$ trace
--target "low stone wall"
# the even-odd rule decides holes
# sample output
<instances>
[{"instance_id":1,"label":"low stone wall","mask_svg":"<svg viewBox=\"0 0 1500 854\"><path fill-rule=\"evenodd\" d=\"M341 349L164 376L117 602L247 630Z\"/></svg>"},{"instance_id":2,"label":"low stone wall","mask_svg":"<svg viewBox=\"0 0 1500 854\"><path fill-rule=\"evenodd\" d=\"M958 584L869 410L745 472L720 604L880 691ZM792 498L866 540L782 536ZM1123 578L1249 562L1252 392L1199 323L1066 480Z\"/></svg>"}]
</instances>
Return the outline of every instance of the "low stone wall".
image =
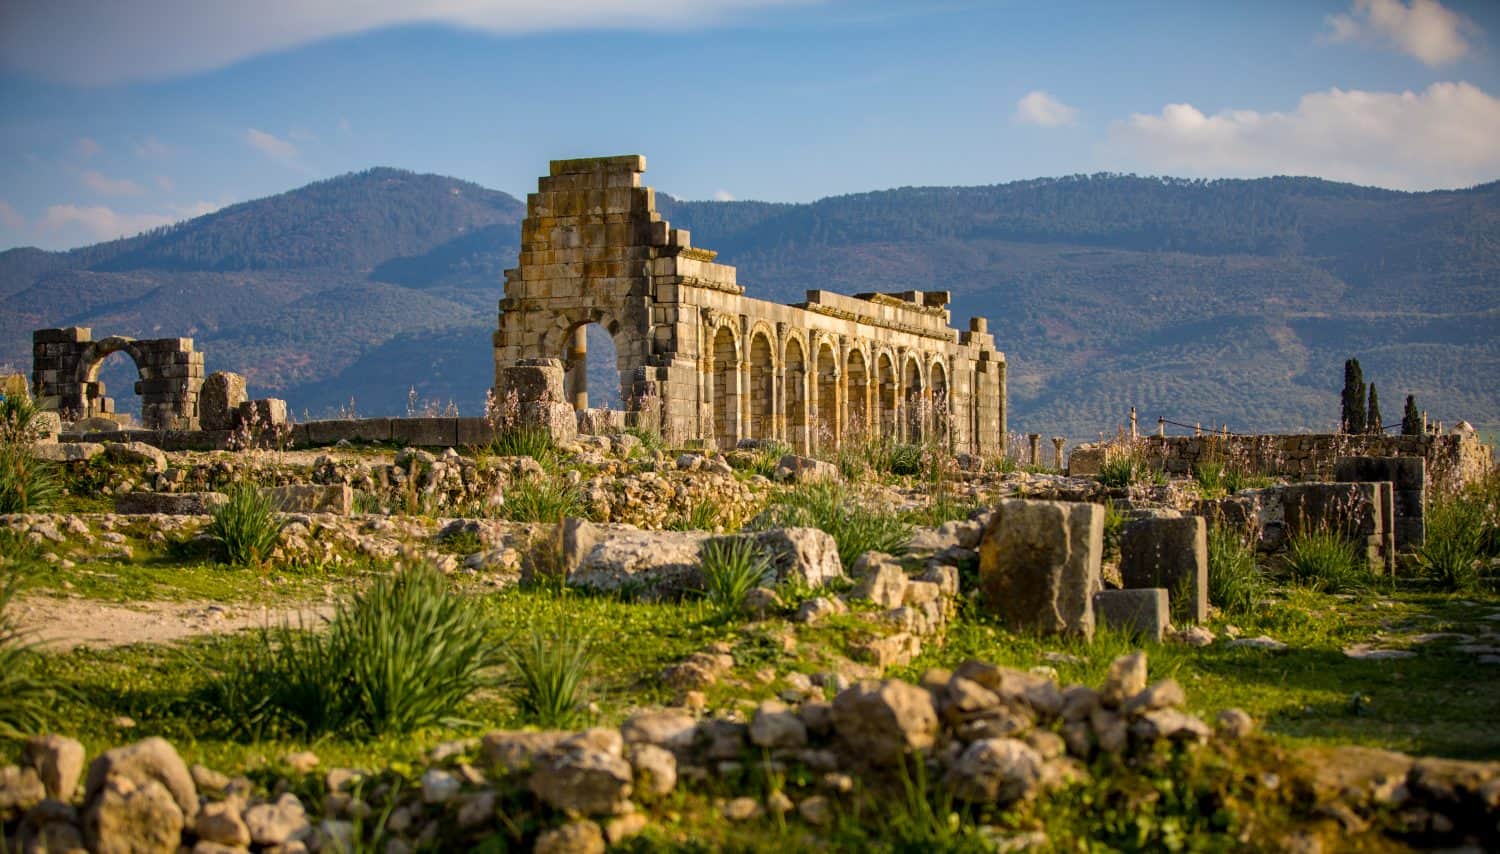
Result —
<instances>
[{"instance_id":1,"label":"low stone wall","mask_svg":"<svg viewBox=\"0 0 1500 854\"><path fill-rule=\"evenodd\" d=\"M1070 454L1069 475L1096 475L1110 453L1139 452L1152 468L1183 476L1190 474L1200 463L1215 462L1266 475L1301 480L1332 480L1337 459L1345 457L1419 457L1425 460L1429 486L1440 489L1452 489L1483 477L1494 465L1493 451L1473 433L1412 436L1400 435L1288 434L1170 437L1143 437L1133 442L1081 445Z\"/></svg>"},{"instance_id":2,"label":"low stone wall","mask_svg":"<svg viewBox=\"0 0 1500 854\"><path fill-rule=\"evenodd\" d=\"M372 443L391 443L408 446L441 448L478 446L488 444L495 436L495 426L484 417L418 417L414 418L372 418L321 420L288 425L290 447L301 448L333 445L341 441ZM237 431L225 430L131 430L127 429L65 436L64 440L96 443L109 442L142 442L167 451L214 450L232 449Z\"/></svg>"}]
</instances>

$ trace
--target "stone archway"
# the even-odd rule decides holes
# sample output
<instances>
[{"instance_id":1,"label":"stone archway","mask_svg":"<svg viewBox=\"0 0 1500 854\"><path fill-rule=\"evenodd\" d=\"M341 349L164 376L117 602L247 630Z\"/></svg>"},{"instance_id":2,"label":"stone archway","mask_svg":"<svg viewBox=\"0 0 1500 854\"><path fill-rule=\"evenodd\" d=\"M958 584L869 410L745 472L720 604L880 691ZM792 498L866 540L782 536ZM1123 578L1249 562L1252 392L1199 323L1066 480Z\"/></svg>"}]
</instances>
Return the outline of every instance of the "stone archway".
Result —
<instances>
[{"instance_id":1,"label":"stone archway","mask_svg":"<svg viewBox=\"0 0 1500 854\"><path fill-rule=\"evenodd\" d=\"M920 364L913 355L906 358L903 382L906 417L906 441L912 443L922 442L925 437L925 422L928 409Z\"/></svg>"},{"instance_id":2,"label":"stone archway","mask_svg":"<svg viewBox=\"0 0 1500 854\"><path fill-rule=\"evenodd\" d=\"M565 371L564 392L567 402L577 411L584 411L590 408L614 408L613 404L618 403L621 409L630 409L630 380L633 370L619 341L619 323L596 313L585 319L565 322L572 323L560 337L556 356L562 359ZM591 336L598 343L607 340L613 351L613 389L594 389L595 393L591 401L590 367L597 378L604 373L597 351L592 357L588 341Z\"/></svg>"},{"instance_id":3,"label":"stone archway","mask_svg":"<svg viewBox=\"0 0 1500 854\"><path fill-rule=\"evenodd\" d=\"M817 434L814 445L821 449L834 449L839 443L838 381L839 375L837 360L832 342L825 338L816 345L815 371L817 382Z\"/></svg>"},{"instance_id":4,"label":"stone archway","mask_svg":"<svg viewBox=\"0 0 1500 854\"><path fill-rule=\"evenodd\" d=\"M727 325L719 325L713 333L708 378L708 393L712 422L712 435L721 450L733 449L737 444L739 433L739 347L733 330Z\"/></svg>"},{"instance_id":5,"label":"stone archway","mask_svg":"<svg viewBox=\"0 0 1500 854\"><path fill-rule=\"evenodd\" d=\"M769 439L775 437L774 416L775 370L772 339L764 329L758 329L752 332L749 351L749 387L747 396L750 422L748 436L757 439Z\"/></svg>"},{"instance_id":6,"label":"stone archway","mask_svg":"<svg viewBox=\"0 0 1500 854\"><path fill-rule=\"evenodd\" d=\"M873 432L869 408L869 373L863 352L857 348L851 348L847 357L845 374L848 405L846 433L857 440L868 438Z\"/></svg>"},{"instance_id":7,"label":"stone archway","mask_svg":"<svg viewBox=\"0 0 1500 854\"><path fill-rule=\"evenodd\" d=\"M893 359L889 353L883 352L877 356L877 390L879 413L879 434L883 437L893 439L897 438L897 381Z\"/></svg>"},{"instance_id":8,"label":"stone archway","mask_svg":"<svg viewBox=\"0 0 1500 854\"><path fill-rule=\"evenodd\" d=\"M101 363L115 352L125 352L136 365L138 377L134 390L142 399L142 425L149 429L195 429L198 425L198 403L204 377L202 353L194 351L191 338L173 338L138 340L117 335L93 342L90 328L40 329L34 333L34 385L44 408L55 409L70 419L113 415L114 406L98 376Z\"/></svg>"},{"instance_id":9,"label":"stone archway","mask_svg":"<svg viewBox=\"0 0 1500 854\"><path fill-rule=\"evenodd\" d=\"M796 451L804 454L809 452L807 369L807 362L802 341L796 337L791 337L787 340L784 361L785 410L787 425L787 438Z\"/></svg>"},{"instance_id":10,"label":"stone archway","mask_svg":"<svg viewBox=\"0 0 1500 854\"><path fill-rule=\"evenodd\" d=\"M942 361L934 361L930 368L930 390L929 401L932 412L931 430L934 440L946 447L951 443L951 403L946 368Z\"/></svg>"}]
</instances>

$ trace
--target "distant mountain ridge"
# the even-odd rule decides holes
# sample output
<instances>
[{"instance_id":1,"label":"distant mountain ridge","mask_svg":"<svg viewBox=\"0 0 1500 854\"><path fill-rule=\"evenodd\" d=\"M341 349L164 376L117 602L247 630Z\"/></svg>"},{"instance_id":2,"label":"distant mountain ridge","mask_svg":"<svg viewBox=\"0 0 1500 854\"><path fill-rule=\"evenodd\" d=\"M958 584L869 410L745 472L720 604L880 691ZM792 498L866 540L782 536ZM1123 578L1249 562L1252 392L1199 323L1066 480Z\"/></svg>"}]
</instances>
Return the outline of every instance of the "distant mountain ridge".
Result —
<instances>
[{"instance_id":1,"label":"distant mountain ridge","mask_svg":"<svg viewBox=\"0 0 1500 854\"><path fill-rule=\"evenodd\" d=\"M1160 415L1242 429L1323 429L1336 421L1342 359L1357 355L1388 401L1411 392L1436 417L1500 424L1500 181L1464 190L1404 193L1303 178L1208 181L1097 175L1022 181L982 187L910 187L823 199L809 204L681 201L659 193L661 213L738 269L749 294L780 301L800 301L805 290L951 290L956 326L970 315L986 316L1010 363L1012 428L1083 438L1112 429L1135 404L1145 422ZM353 405L360 414L402 414L412 386L420 398L477 412L493 370L488 344L505 269L515 264L523 204L510 195L451 178L378 168L330 179L127 239L56 253L26 248L0 253L0 361L28 370L31 329L78 323L105 334L194 336L211 369L245 372L255 393L284 396L299 415ZM129 404L129 365L115 364L104 374L118 402Z\"/></svg>"}]
</instances>

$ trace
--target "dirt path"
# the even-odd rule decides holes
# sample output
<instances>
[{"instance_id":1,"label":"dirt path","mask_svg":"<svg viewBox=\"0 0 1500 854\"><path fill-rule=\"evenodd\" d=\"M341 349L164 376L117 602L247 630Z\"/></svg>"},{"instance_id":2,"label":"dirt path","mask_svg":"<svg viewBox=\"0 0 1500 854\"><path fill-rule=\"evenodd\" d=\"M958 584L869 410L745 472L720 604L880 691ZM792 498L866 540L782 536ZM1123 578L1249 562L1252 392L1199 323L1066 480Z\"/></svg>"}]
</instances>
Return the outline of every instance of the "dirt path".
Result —
<instances>
[{"instance_id":1,"label":"dirt path","mask_svg":"<svg viewBox=\"0 0 1500 854\"><path fill-rule=\"evenodd\" d=\"M118 604L91 600L30 596L13 603L12 613L29 638L49 651L65 651L80 646L103 648L139 643L166 643L211 633L228 633L288 621L292 624L318 625L333 613L333 606L327 603L311 602L269 608L255 605L225 605L209 602L147 601Z\"/></svg>"}]
</instances>

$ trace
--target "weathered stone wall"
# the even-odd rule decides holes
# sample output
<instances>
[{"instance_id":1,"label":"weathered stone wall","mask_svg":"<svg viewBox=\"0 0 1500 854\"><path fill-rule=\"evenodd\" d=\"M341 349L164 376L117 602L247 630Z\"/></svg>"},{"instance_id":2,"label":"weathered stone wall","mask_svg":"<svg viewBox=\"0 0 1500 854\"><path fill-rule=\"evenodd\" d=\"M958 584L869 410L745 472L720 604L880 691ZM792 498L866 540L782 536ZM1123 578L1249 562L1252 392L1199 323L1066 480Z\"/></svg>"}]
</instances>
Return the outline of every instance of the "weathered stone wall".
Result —
<instances>
[{"instance_id":1,"label":"weathered stone wall","mask_svg":"<svg viewBox=\"0 0 1500 854\"><path fill-rule=\"evenodd\" d=\"M1140 452L1151 467L1176 475L1188 475L1202 462L1216 462L1261 474L1300 480L1333 480L1336 462L1343 457L1419 457L1424 459L1429 486L1446 490L1481 478L1494 466L1493 451L1472 432L1425 436L1321 434L1200 436L1182 437L1143 437L1131 444L1078 446L1069 457L1070 475L1095 475L1109 453Z\"/></svg>"},{"instance_id":2,"label":"weathered stone wall","mask_svg":"<svg viewBox=\"0 0 1500 854\"><path fill-rule=\"evenodd\" d=\"M613 337L629 423L658 427L670 443L700 442L728 449L744 439L779 439L804 453L864 435L879 434L910 440L940 437L956 450L985 455L1002 452L1005 432L1005 362L982 318L973 319L965 333L950 328L947 292L843 295L810 289L806 302L790 306L747 298L732 266L715 263L716 253L692 247L688 231L673 228L656 213L654 191L639 184L645 158L632 156L556 161L529 199L518 268L508 271L495 343L497 397L507 368L529 358L559 358L567 361L567 400L580 410L587 407L583 326L597 322Z\"/></svg>"},{"instance_id":3,"label":"weathered stone wall","mask_svg":"<svg viewBox=\"0 0 1500 854\"><path fill-rule=\"evenodd\" d=\"M198 399L204 379L203 353L194 352L192 338L138 340L117 336L94 341L89 327L36 330L33 334L33 384L41 409L60 412L69 420L96 417L113 417L114 405L97 373L105 357L124 350L134 361L140 377L133 390L142 397L142 423L149 429L196 429L199 420Z\"/></svg>"}]
</instances>

